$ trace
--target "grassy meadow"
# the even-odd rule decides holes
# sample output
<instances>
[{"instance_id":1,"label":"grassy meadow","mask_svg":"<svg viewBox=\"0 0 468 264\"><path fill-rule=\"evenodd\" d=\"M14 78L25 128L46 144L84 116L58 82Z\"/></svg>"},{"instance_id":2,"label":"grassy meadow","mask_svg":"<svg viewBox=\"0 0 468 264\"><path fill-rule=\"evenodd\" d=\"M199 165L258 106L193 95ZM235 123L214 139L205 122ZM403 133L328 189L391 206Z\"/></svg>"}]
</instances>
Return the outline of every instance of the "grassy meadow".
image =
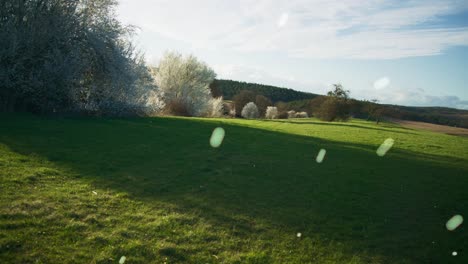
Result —
<instances>
[{"instance_id":1,"label":"grassy meadow","mask_svg":"<svg viewBox=\"0 0 468 264\"><path fill-rule=\"evenodd\" d=\"M117 263L123 255L128 263L468 263L468 237L466 223L454 231L448 231L444 225L450 217L459 213L468 219L468 138L410 129L387 123L378 125L361 120L332 123L309 119L271 120L209 119L166 117L123 119L89 118L49 118L18 114L0 114L0 258L3 263ZM215 127L223 127L227 133L220 148L211 148L208 140ZM387 137L396 140L393 148L383 157L376 156L376 149ZM328 150L324 160L321 164L314 161L321 148Z\"/></svg>"}]
</instances>

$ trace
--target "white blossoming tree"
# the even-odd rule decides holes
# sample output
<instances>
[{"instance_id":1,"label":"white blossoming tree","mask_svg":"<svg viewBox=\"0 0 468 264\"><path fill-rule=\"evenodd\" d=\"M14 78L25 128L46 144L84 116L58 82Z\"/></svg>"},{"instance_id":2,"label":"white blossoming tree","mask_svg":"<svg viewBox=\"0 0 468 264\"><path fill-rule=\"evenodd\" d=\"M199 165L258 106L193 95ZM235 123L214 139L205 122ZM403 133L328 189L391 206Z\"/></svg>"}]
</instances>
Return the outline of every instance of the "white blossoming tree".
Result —
<instances>
[{"instance_id":1,"label":"white blossoming tree","mask_svg":"<svg viewBox=\"0 0 468 264\"><path fill-rule=\"evenodd\" d=\"M209 67L205 63L201 62L195 57L191 55L185 57L178 53L172 52L166 52L155 71L155 78L156 84L164 94L164 102L169 113L193 116L218 116L218 111L222 112L219 105L222 105L222 98L213 99L211 93L209 86L216 76L215 72Z\"/></svg>"},{"instance_id":2,"label":"white blossoming tree","mask_svg":"<svg viewBox=\"0 0 468 264\"><path fill-rule=\"evenodd\" d=\"M243 108L241 112L241 116L248 119L254 119L259 117L259 111L257 107L254 102L248 102Z\"/></svg>"},{"instance_id":3,"label":"white blossoming tree","mask_svg":"<svg viewBox=\"0 0 468 264\"><path fill-rule=\"evenodd\" d=\"M216 97L218 98L214 98L210 99L209 105L211 106L211 112L207 114L209 115L207 116L214 117L221 117L223 114L224 110L224 106L223 97Z\"/></svg>"},{"instance_id":4,"label":"white blossoming tree","mask_svg":"<svg viewBox=\"0 0 468 264\"><path fill-rule=\"evenodd\" d=\"M265 118L270 119L276 119L278 116L278 111L277 107L272 106L268 106L266 110L265 117Z\"/></svg>"}]
</instances>

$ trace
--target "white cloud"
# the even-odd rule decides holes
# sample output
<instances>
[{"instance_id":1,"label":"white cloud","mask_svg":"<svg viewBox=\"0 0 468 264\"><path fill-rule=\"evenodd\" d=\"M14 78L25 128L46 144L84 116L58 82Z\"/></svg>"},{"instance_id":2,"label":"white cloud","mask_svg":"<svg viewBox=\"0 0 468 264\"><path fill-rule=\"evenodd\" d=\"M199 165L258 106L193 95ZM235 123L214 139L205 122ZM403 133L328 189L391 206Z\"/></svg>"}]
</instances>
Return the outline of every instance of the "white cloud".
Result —
<instances>
[{"instance_id":1,"label":"white cloud","mask_svg":"<svg viewBox=\"0 0 468 264\"><path fill-rule=\"evenodd\" d=\"M325 58L390 59L417 56L423 56L439 54L449 47L460 45L468 45L468 28L464 27L455 28L447 26L421 28L426 22L437 23L441 16L457 13L468 8L468 4L463 1L437 1L433 0L400 2L397 7L392 1L380 0L351 0L347 1L335 0L290 0L286 2L259 0L220 1L216 0L184 1L180 0L124 0L119 10L120 15L123 20L142 27L143 31L156 32L168 38L189 43L195 47L207 49L217 49L241 51L278 51L294 57Z\"/></svg>"},{"instance_id":2,"label":"white cloud","mask_svg":"<svg viewBox=\"0 0 468 264\"><path fill-rule=\"evenodd\" d=\"M468 101L460 99L458 96L436 96L426 95L424 98L424 105L429 106L443 106L455 108L468 110Z\"/></svg>"},{"instance_id":3,"label":"white cloud","mask_svg":"<svg viewBox=\"0 0 468 264\"><path fill-rule=\"evenodd\" d=\"M397 87L389 87L386 89L366 89L353 91L353 97L360 99L365 99L367 100L378 99L379 103L414 106L436 106L449 107L468 110L468 101L460 99L458 96L448 95L434 95L428 94L425 90L420 88L410 89L404 89Z\"/></svg>"},{"instance_id":4,"label":"white cloud","mask_svg":"<svg viewBox=\"0 0 468 264\"><path fill-rule=\"evenodd\" d=\"M462 12L468 10L468 2L464 0L417 0L396 2L389 0L297 0L280 1L260 0L201 0L197 1L171 0L121 0L121 5L118 10L120 18L123 22L133 24L141 28L140 35L160 35L164 42L146 40L146 47L158 47L150 50L165 50L180 49L181 43L188 50L202 51L206 54L227 54L239 57L268 52L288 58L293 64L295 58L308 59L395 59L408 57L437 55L454 46L468 46L468 27L455 27L442 23L442 17ZM221 57L216 65L211 65L221 78L269 84L322 94L331 88L326 83L300 79L291 74L291 69L285 67L284 72L274 72L259 66L240 64L230 64ZM431 95L420 89L402 89L387 77L383 77L363 90L353 90L353 97L361 99L371 99L376 98L385 103L411 105L440 105L468 109L468 103L455 96L447 95ZM161 54L147 54L149 61L156 62ZM262 65L262 61L256 61L257 65ZM236 61L250 61L241 58Z\"/></svg>"},{"instance_id":5,"label":"white cloud","mask_svg":"<svg viewBox=\"0 0 468 264\"><path fill-rule=\"evenodd\" d=\"M283 13L279 19L277 24L279 28L283 27L285 26L287 22L289 17L288 13Z\"/></svg>"},{"instance_id":6,"label":"white cloud","mask_svg":"<svg viewBox=\"0 0 468 264\"><path fill-rule=\"evenodd\" d=\"M384 89L387 88L390 83L390 79L387 77L383 77L379 79L374 82L374 88L380 90L380 89Z\"/></svg>"}]
</instances>

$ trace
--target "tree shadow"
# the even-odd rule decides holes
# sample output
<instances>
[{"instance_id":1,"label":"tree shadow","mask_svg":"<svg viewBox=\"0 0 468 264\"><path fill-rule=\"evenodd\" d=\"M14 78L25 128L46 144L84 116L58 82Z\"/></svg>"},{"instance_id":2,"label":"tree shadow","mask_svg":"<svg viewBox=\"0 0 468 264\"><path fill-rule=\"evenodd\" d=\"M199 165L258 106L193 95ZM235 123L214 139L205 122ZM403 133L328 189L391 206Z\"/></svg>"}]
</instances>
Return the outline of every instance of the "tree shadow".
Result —
<instances>
[{"instance_id":1,"label":"tree shadow","mask_svg":"<svg viewBox=\"0 0 468 264\"><path fill-rule=\"evenodd\" d=\"M357 254L364 251L375 253L397 262L404 259L416 262L447 262L447 252L468 245L467 238L457 234L448 234L444 227L445 221L455 212L467 212L468 169L460 166L461 162L445 157L426 155L394 149L384 157L378 157L370 146L359 144L344 144L311 137L279 133L222 123L227 134L221 148L213 149L207 143L211 132L219 123L183 118L105 119L59 119L32 118L28 121L9 119L0 130L0 141L15 151L26 154L35 153L76 172L82 177L92 181L96 186L127 192L135 199L146 201L158 200L174 204L182 211L202 211L204 217L215 225L230 228L235 225L244 232L258 232L250 222L239 222L238 215L267 222L270 228L276 228L293 233L300 231L305 235L318 235L326 241L337 241L345 243ZM328 151L322 164L315 161L317 152L322 148Z\"/></svg>"}]
</instances>

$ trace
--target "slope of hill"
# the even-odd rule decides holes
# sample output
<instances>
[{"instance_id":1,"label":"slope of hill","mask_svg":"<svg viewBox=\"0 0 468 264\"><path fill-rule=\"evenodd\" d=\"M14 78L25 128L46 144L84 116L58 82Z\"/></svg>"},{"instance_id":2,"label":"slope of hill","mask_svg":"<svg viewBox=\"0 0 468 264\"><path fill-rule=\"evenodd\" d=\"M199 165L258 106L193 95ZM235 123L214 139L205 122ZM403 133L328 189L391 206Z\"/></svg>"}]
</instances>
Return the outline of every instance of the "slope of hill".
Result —
<instances>
[{"instance_id":1,"label":"slope of hill","mask_svg":"<svg viewBox=\"0 0 468 264\"><path fill-rule=\"evenodd\" d=\"M444 107L415 107L392 105L383 105L387 110L387 114L390 114L390 116L407 120L425 122L443 125L453 126L458 127L468 128L468 110L463 110Z\"/></svg>"},{"instance_id":2,"label":"slope of hill","mask_svg":"<svg viewBox=\"0 0 468 264\"><path fill-rule=\"evenodd\" d=\"M242 82L230 80L216 80L212 83L211 87L213 94L216 96L222 95L226 100L230 100L238 93L243 90L249 90L254 92L265 96L271 99L273 102L282 101L286 102L291 101L306 99L310 99L314 98L319 95L310 93L297 91L292 89L253 83Z\"/></svg>"},{"instance_id":3,"label":"slope of hill","mask_svg":"<svg viewBox=\"0 0 468 264\"><path fill-rule=\"evenodd\" d=\"M260 120L173 118L107 119L76 118L72 119L55 119L18 115L0 115L0 259L6 263L116 263L124 255L129 263L457 263L467 263L468 241L464 224L452 232L446 230L445 223L452 215L468 211L468 151L468 138L458 137L403 128L392 124L377 125L356 119L348 123L325 123L313 119L274 121ZM226 136L220 148L212 149L208 143L212 130L219 125L225 129ZM387 138L395 139L394 147L383 157L377 156L375 150ZM319 149L327 149L322 164L315 161Z\"/></svg>"},{"instance_id":4,"label":"slope of hill","mask_svg":"<svg viewBox=\"0 0 468 264\"><path fill-rule=\"evenodd\" d=\"M424 122L413 121L403 120L393 119L395 120L391 120L391 121L401 125L401 126L414 129L426 130L453 135L464 136L468 136L468 129L466 128L454 127L444 125L440 125Z\"/></svg>"}]
</instances>

